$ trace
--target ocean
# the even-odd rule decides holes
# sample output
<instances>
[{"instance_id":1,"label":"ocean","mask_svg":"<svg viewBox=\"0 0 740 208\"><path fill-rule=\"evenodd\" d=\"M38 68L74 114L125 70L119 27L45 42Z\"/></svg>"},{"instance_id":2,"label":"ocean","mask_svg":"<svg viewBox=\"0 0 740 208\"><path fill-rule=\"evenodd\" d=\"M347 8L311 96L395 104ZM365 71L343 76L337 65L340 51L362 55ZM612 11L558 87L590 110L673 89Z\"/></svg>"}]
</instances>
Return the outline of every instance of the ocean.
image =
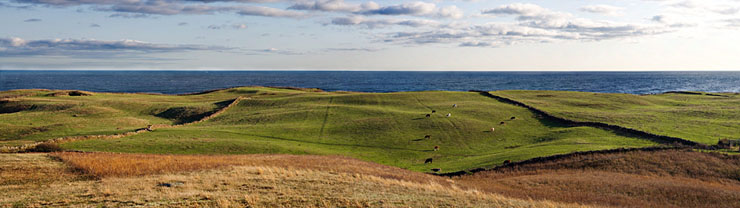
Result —
<instances>
[{"instance_id":1,"label":"ocean","mask_svg":"<svg viewBox=\"0 0 740 208\"><path fill-rule=\"evenodd\" d=\"M318 88L329 91L385 92L442 90L457 91L480 90L556 90L642 94L658 93L673 91L740 92L740 71L718 72L421 72L399 71L40 71L0 70L0 91L15 89L71 89L101 92L141 92L171 94L178 94L241 86L285 86L309 88Z\"/></svg>"}]
</instances>

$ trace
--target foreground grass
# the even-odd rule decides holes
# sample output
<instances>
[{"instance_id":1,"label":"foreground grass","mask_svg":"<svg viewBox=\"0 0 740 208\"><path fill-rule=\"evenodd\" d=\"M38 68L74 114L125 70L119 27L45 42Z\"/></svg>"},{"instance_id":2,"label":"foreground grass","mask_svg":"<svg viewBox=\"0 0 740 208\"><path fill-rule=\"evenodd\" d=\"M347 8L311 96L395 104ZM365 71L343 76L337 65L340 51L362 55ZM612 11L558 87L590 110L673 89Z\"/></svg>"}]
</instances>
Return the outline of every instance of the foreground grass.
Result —
<instances>
[{"instance_id":1,"label":"foreground grass","mask_svg":"<svg viewBox=\"0 0 740 208\"><path fill-rule=\"evenodd\" d=\"M479 172L473 175L462 176L454 179L458 185L471 187L486 192L521 198L546 199L564 202L573 202L621 207L740 207L740 157L715 153L711 154L686 150L662 150L660 151L638 151L622 153L602 153L586 155L579 155L538 163L499 168L495 170Z\"/></svg>"},{"instance_id":2,"label":"foreground grass","mask_svg":"<svg viewBox=\"0 0 740 208\"><path fill-rule=\"evenodd\" d=\"M442 173L500 164L505 160L522 160L536 157L580 151L608 149L624 147L641 147L658 145L654 142L596 128L567 126L538 117L526 109L497 101L473 92L417 92L383 93L321 92L289 91L274 92L269 88L238 88L247 98L217 117L198 124L169 129L161 129L117 140L92 140L67 143L62 146L74 150L140 153L215 154L240 154L275 153L329 155L344 155L412 170L430 172L434 168L440 168ZM434 159L430 165L424 163L427 158ZM440 146L439 151L433 151L433 146Z\"/></svg>"},{"instance_id":3,"label":"foreground grass","mask_svg":"<svg viewBox=\"0 0 740 208\"><path fill-rule=\"evenodd\" d=\"M740 96L736 93L696 93L692 94L678 93L668 93L653 95L641 95L554 91L527 91L513 90L490 92L493 94L521 102L558 117L579 121L599 122L626 127L655 134L682 138L693 141L706 144L716 144L720 138L739 139L738 132L740 132Z\"/></svg>"},{"instance_id":4,"label":"foreground grass","mask_svg":"<svg viewBox=\"0 0 740 208\"><path fill-rule=\"evenodd\" d=\"M0 189L4 194L0 197L0 206L34 207L45 206L56 206L86 207L97 206L182 207L396 207L577 207L573 205L543 201L521 200L457 188L447 180L423 174L341 157L272 155L240 156L222 156L252 163L236 165L218 156L197 156L203 160L217 163L226 162L220 168L186 172L179 170L162 171L150 169L133 174L129 171L119 172L115 175L137 175L124 177L93 171L94 167L106 167L116 170L122 168L112 161L122 160L127 162L138 161L144 164L164 159L168 166L185 167L201 166L202 164L191 158L196 156L172 156L150 155L153 159L146 160L144 155L96 154L64 153L55 155L72 164L77 164L77 168L93 174L94 178L79 176L61 163L53 160L43 154L0 154L0 174L7 177L1 178ZM46 174L32 176L34 180L8 181L9 178L27 178L29 172ZM342 166L333 166L334 170L326 167L326 162L339 162ZM17 168L24 166L35 166L36 172ZM125 166L135 170L137 166ZM404 178L393 178L394 174Z\"/></svg>"}]
</instances>

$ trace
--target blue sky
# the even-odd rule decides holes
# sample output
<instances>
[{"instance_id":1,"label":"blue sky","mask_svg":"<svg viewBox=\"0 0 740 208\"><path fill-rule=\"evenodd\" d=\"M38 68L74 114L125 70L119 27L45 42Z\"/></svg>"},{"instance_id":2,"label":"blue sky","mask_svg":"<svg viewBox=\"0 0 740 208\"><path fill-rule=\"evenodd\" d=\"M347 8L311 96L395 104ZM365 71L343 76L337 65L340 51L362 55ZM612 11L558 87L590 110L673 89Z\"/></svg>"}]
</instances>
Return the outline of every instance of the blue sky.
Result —
<instances>
[{"instance_id":1,"label":"blue sky","mask_svg":"<svg viewBox=\"0 0 740 208\"><path fill-rule=\"evenodd\" d=\"M304 70L638 70L740 70L740 0L650 0L512 1L482 0L392 1L312 0L5 0L0 0L0 69L115 69Z\"/></svg>"}]
</instances>

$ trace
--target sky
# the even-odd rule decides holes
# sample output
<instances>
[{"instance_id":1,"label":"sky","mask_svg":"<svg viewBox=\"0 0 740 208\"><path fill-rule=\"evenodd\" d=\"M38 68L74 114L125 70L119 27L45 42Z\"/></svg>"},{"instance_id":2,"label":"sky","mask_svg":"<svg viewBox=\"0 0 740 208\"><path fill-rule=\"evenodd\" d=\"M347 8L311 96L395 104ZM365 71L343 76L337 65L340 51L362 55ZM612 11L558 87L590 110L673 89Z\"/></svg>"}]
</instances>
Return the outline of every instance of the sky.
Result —
<instances>
[{"instance_id":1,"label":"sky","mask_svg":"<svg viewBox=\"0 0 740 208\"><path fill-rule=\"evenodd\" d=\"M740 0L629 0L527 1L492 0L364 1L342 0L0 0L0 69L167 70L342 70L507 71L542 70L587 71L612 70L740 70Z\"/></svg>"}]
</instances>

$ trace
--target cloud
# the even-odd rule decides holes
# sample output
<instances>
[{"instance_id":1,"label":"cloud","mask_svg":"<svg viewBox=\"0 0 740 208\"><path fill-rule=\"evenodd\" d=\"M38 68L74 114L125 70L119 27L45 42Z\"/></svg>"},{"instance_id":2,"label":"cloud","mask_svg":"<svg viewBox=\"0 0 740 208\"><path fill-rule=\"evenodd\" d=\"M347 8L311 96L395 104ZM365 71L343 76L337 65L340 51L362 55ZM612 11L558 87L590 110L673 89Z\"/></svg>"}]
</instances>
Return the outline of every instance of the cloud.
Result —
<instances>
[{"instance_id":1,"label":"cloud","mask_svg":"<svg viewBox=\"0 0 740 208\"><path fill-rule=\"evenodd\" d=\"M120 13L115 13L110 15L107 17L116 18L148 18L152 16L148 14L138 14Z\"/></svg>"},{"instance_id":2,"label":"cloud","mask_svg":"<svg viewBox=\"0 0 740 208\"><path fill-rule=\"evenodd\" d=\"M128 54L180 52L210 50L214 51L225 50L230 50L234 48L192 45L157 44L134 40L125 40L111 41L88 39L57 39L35 40L26 40L19 38L0 38L0 57L15 56L46 56L50 55L59 56L77 57L98 56L116 56Z\"/></svg>"},{"instance_id":3,"label":"cloud","mask_svg":"<svg viewBox=\"0 0 740 208\"><path fill-rule=\"evenodd\" d=\"M528 17L551 13L550 11L538 5L526 3L513 3L515 4L503 5L493 9L483 10L482 12L483 14L502 15L516 15Z\"/></svg>"},{"instance_id":4,"label":"cloud","mask_svg":"<svg viewBox=\"0 0 740 208\"><path fill-rule=\"evenodd\" d=\"M379 28L391 26L402 26L415 27L432 26L436 26L440 24L434 20L418 19L369 19L362 16L350 16L348 17L338 17L332 19L331 24L336 25L351 26L356 25L360 25L365 26L368 28Z\"/></svg>"},{"instance_id":5,"label":"cloud","mask_svg":"<svg viewBox=\"0 0 740 208\"><path fill-rule=\"evenodd\" d=\"M215 2L229 2L250 3L254 2L261 3L275 1L263 0L200 0L202 1L190 0L186 1L180 0L14 0L18 3L25 3L35 5L40 5L62 7L88 5L95 10L100 11L117 12L109 17L121 17L130 18L147 17L147 15L208 15L218 13L230 12L245 16L256 16L277 17L298 18L305 17L306 14L295 11L290 11L268 7L247 5L210 5L206 3Z\"/></svg>"},{"instance_id":6,"label":"cloud","mask_svg":"<svg viewBox=\"0 0 740 208\"><path fill-rule=\"evenodd\" d=\"M234 29L246 29L248 28L246 24L233 24L230 26Z\"/></svg>"},{"instance_id":7,"label":"cloud","mask_svg":"<svg viewBox=\"0 0 740 208\"><path fill-rule=\"evenodd\" d=\"M453 44L463 47L493 47L523 43L536 43L562 41L595 41L656 35L672 32L671 27L663 24L645 24L623 23L604 21L599 21L575 17L569 13L553 11L534 4L509 4L481 11L484 15L507 16L515 16L516 22L492 22L480 24L440 27L431 30L421 31L390 32L381 36L381 42L407 44L428 44L432 43Z\"/></svg>"},{"instance_id":8,"label":"cloud","mask_svg":"<svg viewBox=\"0 0 740 208\"><path fill-rule=\"evenodd\" d=\"M248 3L268 3L277 2L281 2L284 0L186 0L184 1L199 2L207 3L220 2L229 2Z\"/></svg>"},{"instance_id":9,"label":"cloud","mask_svg":"<svg viewBox=\"0 0 740 208\"><path fill-rule=\"evenodd\" d=\"M289 11L278 9L268 7L252 6L243 6L234 8L237 14L245 16L255 16L278 17L300 18L308 16L304 13L292 11Z\"/></svg>"},{"instance_id":10,"label":"cloud","mask_svg":"<svg viewBox=\"0 0 740 208\"><path fill-rule=\"evenodd\" d=\"M382 7L375 9L368 10L360 12L358 14L371 15L399 15L422 16L426 16L448 18L459 18L463 16L463 12L455 6L450 6L439 8L433 3L419 2L410 2L401 4Z\"/></svg>"},{"instance_id":11,"label":"cloud","mask_svg":"<svg viewBox=\"0 0 740 208\"><path fill-rule=\"evenodd\" d=\"M472 41L470 42L464 42L460 44L459 45L459 46L464 47L491 47L495 45L489 42L482 42L476 41Z\"/></svg>"},{"instance_id":12,"label":"cloud","mask_svg":"<svg viewBox=\"0 0 740 208\"><path fill-rule=\"evenodd\" d=\"M25 22L38 22L42 21L42 19L34 18L30 19L27 19L23 21Z\"/></svg>"},{"instance_id":13,"label":"cloud","mask_svg":"<svg viewBox=\"0 0 740 208\"><path fill-rule=\"evenodd\" d=\"M692 23L678 21L674 16L662 14L661 15L657 15L652 17L650 20L654 22L660 23L666 25L670 27L678 28L679 27L693 27L697 25L698 24Z\"/></svg>"},{"instance_id":14,"label":"cloud","mask_svg":"<svg viewBox=\"0 0 740 208\"><path fill-rule=\"evenodd\" d=\"M590 5L582 7L579 10L583 12L586 12L600 14L610 16L619 16L623 15L623 12L624 8L620 7L613 6L607 5Z\"/></svg>"},{"instance_id":15,"label":"cloud","mask_svg":"<svg viewBox=\"0 0 740 208\"><path fill-rule=\"evenodd\" d=\"M309 10L313 11L336 12L359 12L363 11L379 9L380 7L378 4L372 1L360 4L350 4L346 3L342 0L319 0L321 1L307 2L298 2L287 8L289 9L296 10Z\"/></svg>"},{"instance_id":16,"label":"cloud","mask_svg":"<svg viewBox=\"0 0 740 208\"><path fill-rule=\"evenodd\" d=\"M18 3L35 4L43 5L58 6L73 6L90 4L101 5L121 4L125 4L140 3L142 0L13 0Z\"/></svg>"},{"instance_id":17,"label":"cloud","mask_svg":"<svg viewBox=\"0 0 740 208\"><path fill-rule=\"evenodd\" d=\"M91 23L93 24L90 24L90 27L98 28L102 26L100 25L95 23Z\"/></svg>"},{"instance_id":18,"label":"cloud","mask_svg":"<svg viewBox=\"0 0 740 208\"><path fill-rule=\"evenodd\" d=\"M436 4L419 1L381 7L377 2L369 1L361 4L355 3L347 3L342 0L317 0L319 1L299 2L287 8L293 10L303 10L329 12L336 12L351 13L359 15L399 15L420 16L446 18L461 18L464 12L455 6L449 6L438 8Z\"/></svg>"},{"instance_id":19,"label":"cloud","mask_svg":"<svg viewBox=\"0 0 740 208\"><path fill-rule=\"evenodd\" d=\"M736 18L732 19L727 19L722 21L725 22L727 27L734 28L740 28L740 18Z\"/></svg>"},{"instance_id":20,"label":"cloud","mask_svg":"<svg viewBox=\"0 0 740 208\"><path fill-rule=\"evenodd\" d=\"M668 7L676 9L683 13L697 15L715 14L720 15L734 15L740 13L740 1L735 0L723 1L704 1L686 0L681 1L667 1L666 4Z\"/></svg>"},{"instance_id":21,"label":"cloud","mask_svg":"<svg viewBox=\"0 0 740 208\"><path fill-rule=\"evenodd\" d=\"M281 49L275 48L268 48L266 49L261 49L251 50L252 53L250 54L255 55L263 55L270 54L289 55L301 55L304 53L297 52L290 50Z\"/></svg>"},{"instance_id":22,"label":"cloud","mask_svg":"<svg viewBox=\"0 0 740 208\"><path fill-rule=\"evenodd\" d=\"M376 48L327 48L323 50L329 52L350 52L354 51L361 52L374 52L379 51L384 49Z\"/></svg>"},{"instance_id":23,"label":"cloud","mask_svg":"<svg viewBox=\"0 0 740 208\"><path fill-rule=\"evenodd\" d=\"M216 30L232 28L230 29L246 29L249 27L245 24L233 24L229 25L224 24L220 25L210 25L206 28Z\"/></svg>"}]
</instances>

